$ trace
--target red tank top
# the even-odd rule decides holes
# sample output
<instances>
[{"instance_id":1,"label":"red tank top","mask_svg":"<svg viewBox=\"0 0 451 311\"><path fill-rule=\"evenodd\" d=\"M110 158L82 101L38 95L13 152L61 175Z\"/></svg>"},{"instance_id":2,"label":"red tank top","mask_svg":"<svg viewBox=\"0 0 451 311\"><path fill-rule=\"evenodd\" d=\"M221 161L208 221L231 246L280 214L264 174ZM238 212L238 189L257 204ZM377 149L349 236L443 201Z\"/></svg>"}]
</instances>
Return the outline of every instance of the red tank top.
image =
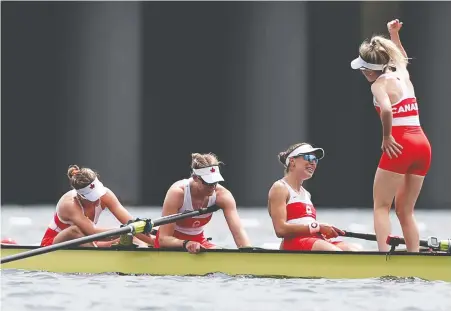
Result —
<instances>
[{"instance_id":1,"label":"red tank top","mask_svg":"<svg viewBox=\"0 0 451 311\"><path fill-rule=\"evenodd\" d=\"M387 73L380 76L379 78L383 76L389 79L395 79L398 86L402 91L402 95L400 100L392 105L392 111L393 115L392 126L395 127L419 127L420 125L419 112L417 100L414 93L408 89L404 82L400 81L395 73ZM373 96L373 103L378 114L380 115L381 109L375 98Z\"/></svg>"},{"instance_id":2,"label":"red tank top","mask_svg":"<svg viewBox=\"0 0 451 311\"><path fill-rule=\"evenodd\" d=\"M295 191L291 187L284 179L281 179L282 183L284 183L288 190L290 195L289 199L286 206L287 216L287 222L290 223L304 224L308 224L316 220L316 210L311 201L311 196L309 192L302 187L300 188L299 193Z\"/></svg>"}]
</instances>

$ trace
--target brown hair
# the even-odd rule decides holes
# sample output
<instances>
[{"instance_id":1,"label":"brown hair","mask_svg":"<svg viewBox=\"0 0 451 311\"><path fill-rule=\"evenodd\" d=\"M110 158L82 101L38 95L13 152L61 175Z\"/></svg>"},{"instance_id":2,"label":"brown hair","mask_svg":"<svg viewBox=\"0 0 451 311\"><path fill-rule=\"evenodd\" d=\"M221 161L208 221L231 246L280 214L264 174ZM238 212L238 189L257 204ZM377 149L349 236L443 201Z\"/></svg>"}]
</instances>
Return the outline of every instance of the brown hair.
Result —
<instances>
[{"instance_id":1,"label":"brown hair","mask_svg":"<svg viewBox=\"0 0 451 311\"><path fill-rule=\"evenodd\" d=\"M397 47L395 43L388 39L380 35L376 35L371 38L371 40L366 40L360 45L359 50L359 54L362 59L368 63L385 65L383 71L385 71L389 67L406 66L409 60L402 54L401 50Z\"/></svg>"},{"instance_id":2,"label":"brown hair","mask_svg":"<svg viewBox=\"0 0 451 311\"><path fill-rule=\"evenodd\" d=\"M69 178L70 184L73 188L77 190L83 188L87 186L91 183L97 178L100 176L90 168L81 168L80 170L79 166L75 165L70 165L67 172L67 177Z\"/></svg>"},{"instance_id":3,"label":"brown hair","mask_svg":"<svg viewBox=\"0 0 451 311\"><path fill-rule=\"evenodd\" d=\"M285 168L285 172L288 173L289 169L289 164L287 167L286 162L286 160L289 154L297 148L303 145L311 145L311 144L304 142L300 143L299 143L291 145L287 150L283 151L278 154L278 158L279 160Z\"/></svg>"},{"instance_id":4,"label":"brown hair","mask_svg":"<svg viewBox=\"0 0 451 311\"><path fill-rule=\"evenodd\" d=\"M215 154L211 153L204 154L196 153L192 153L191 155L192 159L191 166L192 169L197 169L216 165L223 164L222 162L218 160L218 158Z\"/></svg>"}]
</instances>

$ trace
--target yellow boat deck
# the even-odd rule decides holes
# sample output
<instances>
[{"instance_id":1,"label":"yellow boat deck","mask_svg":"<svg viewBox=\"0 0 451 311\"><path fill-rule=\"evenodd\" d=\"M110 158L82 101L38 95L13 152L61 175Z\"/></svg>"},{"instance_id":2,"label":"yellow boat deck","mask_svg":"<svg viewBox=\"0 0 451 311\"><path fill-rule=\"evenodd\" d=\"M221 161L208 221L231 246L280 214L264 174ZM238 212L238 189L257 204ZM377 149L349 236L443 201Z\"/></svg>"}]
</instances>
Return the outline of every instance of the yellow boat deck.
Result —
<instances>
[{"instance_id":1,"label":"yellow boat deck","mask_svg":"<svg viewBox=\"0 0 451 311\"><path fill-rule=\"evenodd\" d=\"M160 250L149 248L125 249L120 250L107 248L77 248L59 250L3 264L1 269L18 269L67 273L110 273L133 274L166 275L205 275L218 272L233 275L247 275L263 277L286 277L346 279L386 277L384 276L403 277L415 277L427 280L441 280L451 282L451 254L437 253L415 253L399 252L389 255L377 252L311 252L268 250L259 249L247 250L234 250L230 249L210 250L194 255L182 250ZM3 257L36 248L35 246L26 246L3 245L1 251Z\"/></svg>"}]
</instances>

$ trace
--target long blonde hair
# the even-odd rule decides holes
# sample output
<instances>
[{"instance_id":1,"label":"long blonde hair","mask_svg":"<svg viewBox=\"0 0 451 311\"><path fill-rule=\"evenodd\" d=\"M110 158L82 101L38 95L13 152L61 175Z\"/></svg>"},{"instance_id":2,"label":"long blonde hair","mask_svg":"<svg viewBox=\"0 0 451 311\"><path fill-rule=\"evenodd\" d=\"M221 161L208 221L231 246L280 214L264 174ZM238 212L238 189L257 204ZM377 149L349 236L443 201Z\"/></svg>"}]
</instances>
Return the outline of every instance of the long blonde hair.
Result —
<instances>
[{"instance_id":1,"label":"long blonde hair","mask_svg":"<svg viewBox=\"0 0 451 311\"><path fill-rule=\"evenodd\" d=\"M384 71L389 67L404 67L408 64L408 60L403 54L396 44L390 40L380 35L376 35L371 38L371 40L366 40L360 45L359 50L360 57L365 61L369 63L376 64L385 65L383 71Z\"/></svg>"}]
</instances>

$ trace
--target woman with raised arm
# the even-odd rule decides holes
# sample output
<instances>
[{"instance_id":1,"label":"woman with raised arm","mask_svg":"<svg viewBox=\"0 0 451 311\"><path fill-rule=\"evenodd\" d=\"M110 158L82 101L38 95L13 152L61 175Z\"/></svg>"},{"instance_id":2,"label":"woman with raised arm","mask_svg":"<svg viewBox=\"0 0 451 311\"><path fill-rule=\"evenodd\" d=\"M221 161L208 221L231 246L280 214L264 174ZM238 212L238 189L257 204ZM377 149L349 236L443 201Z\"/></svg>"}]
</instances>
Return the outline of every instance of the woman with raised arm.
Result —
<instances>
[{"instance_id":1,"label":"woman with raised arm","mask_svg":"<svg viewBox=\"0 0 451 311\"><path fill-rule=\"evenodd\" d=\"M56 206L56 210L41 242L41 246L47 246L70 240L76 239L81 237L112 230L118 228L101 228L96 226L100 216L107 207L120 223L124 224L133 219L127 210L121 204L116 196L110 189L106 188L100 180L98 174L89 168L80 168L76 165L70 165L67 174L72 189L65 193L59 200ZM136 234L135 243L141 246L146 246L154 244L155 237L151 235L141 234ZM115 241L102 241L83 244L82 246L102 246L107 247L118 241L117 236Z\"/></svg>"},{"instance_id":2,"label":"woman with raised arm","mask_svg":"<svg viewBox=\"0 0 451 311\"><path fill-rule=\"evenodd\" d=\"M342 231L328 224L318 222L316 210L311 200L311 195L303 186L304 181L310 179L313 175L317 167L318 161L324 157L324 150L321 148L315 148L311 145L307 143L297 143L279 154L279 160L285 168L285 176L275 182L269 190L268 199L268 208L275 232L278 237L283 239L281 245L281 250L324 251L354 251L358 249L342 241L333 241L329 239L345 234Z\"/></svg>"},{"instance_id":3,"label":"woman with raised arm","mask_svg":"<svg viewBox=\"0 0 451 311\"><path fill-rule=\"evenodd\" d=\"M370 41L365 41L360 45L358 57L351 62L351 68L359 70L371 84L374 106L380 117L382 125L382 155L375 175L373 188L374 210L374 224L379 250L384 252L389 250L386 240L391 231L389 213L394 198L395 208L406 242L406 247L409 252L419 252L419 232L414 216L414 207L421 190L425 176L429 169L431 161L431 146L420 124L418 105L413 86L407 68L407 55L401 43L399 33L403 23L398 20L393 20L387 24L391 40L385 38L381 36L373 36Z\"/></svg>"},{"instance_id":4,"label":"woman with raised arm","mask_svg":"<svg viewBox=\"0 0 451 311\"><path fill-rule=\"evenodd\" d=\"M251 247L248 237L241 223L237 210L235 200L231 192L218 182L225 181L220 173L219 165L220 163L215 155L211 153L205 154L193 153L191 167L192 173L190 178L177 181L169 188L163 204L162 216L205 208L215 205L222 209L229 228L234 239L235 243L238 248L247 247ZM155 248L184 248L191 253L197 253L203 248L208 249L217 248L217 246L209 241L204 234L204 228L208 224L212 217L212 213L209 213L178 221L173 223L160 226L156 236Z\"/></svg>"}]
</instances>

